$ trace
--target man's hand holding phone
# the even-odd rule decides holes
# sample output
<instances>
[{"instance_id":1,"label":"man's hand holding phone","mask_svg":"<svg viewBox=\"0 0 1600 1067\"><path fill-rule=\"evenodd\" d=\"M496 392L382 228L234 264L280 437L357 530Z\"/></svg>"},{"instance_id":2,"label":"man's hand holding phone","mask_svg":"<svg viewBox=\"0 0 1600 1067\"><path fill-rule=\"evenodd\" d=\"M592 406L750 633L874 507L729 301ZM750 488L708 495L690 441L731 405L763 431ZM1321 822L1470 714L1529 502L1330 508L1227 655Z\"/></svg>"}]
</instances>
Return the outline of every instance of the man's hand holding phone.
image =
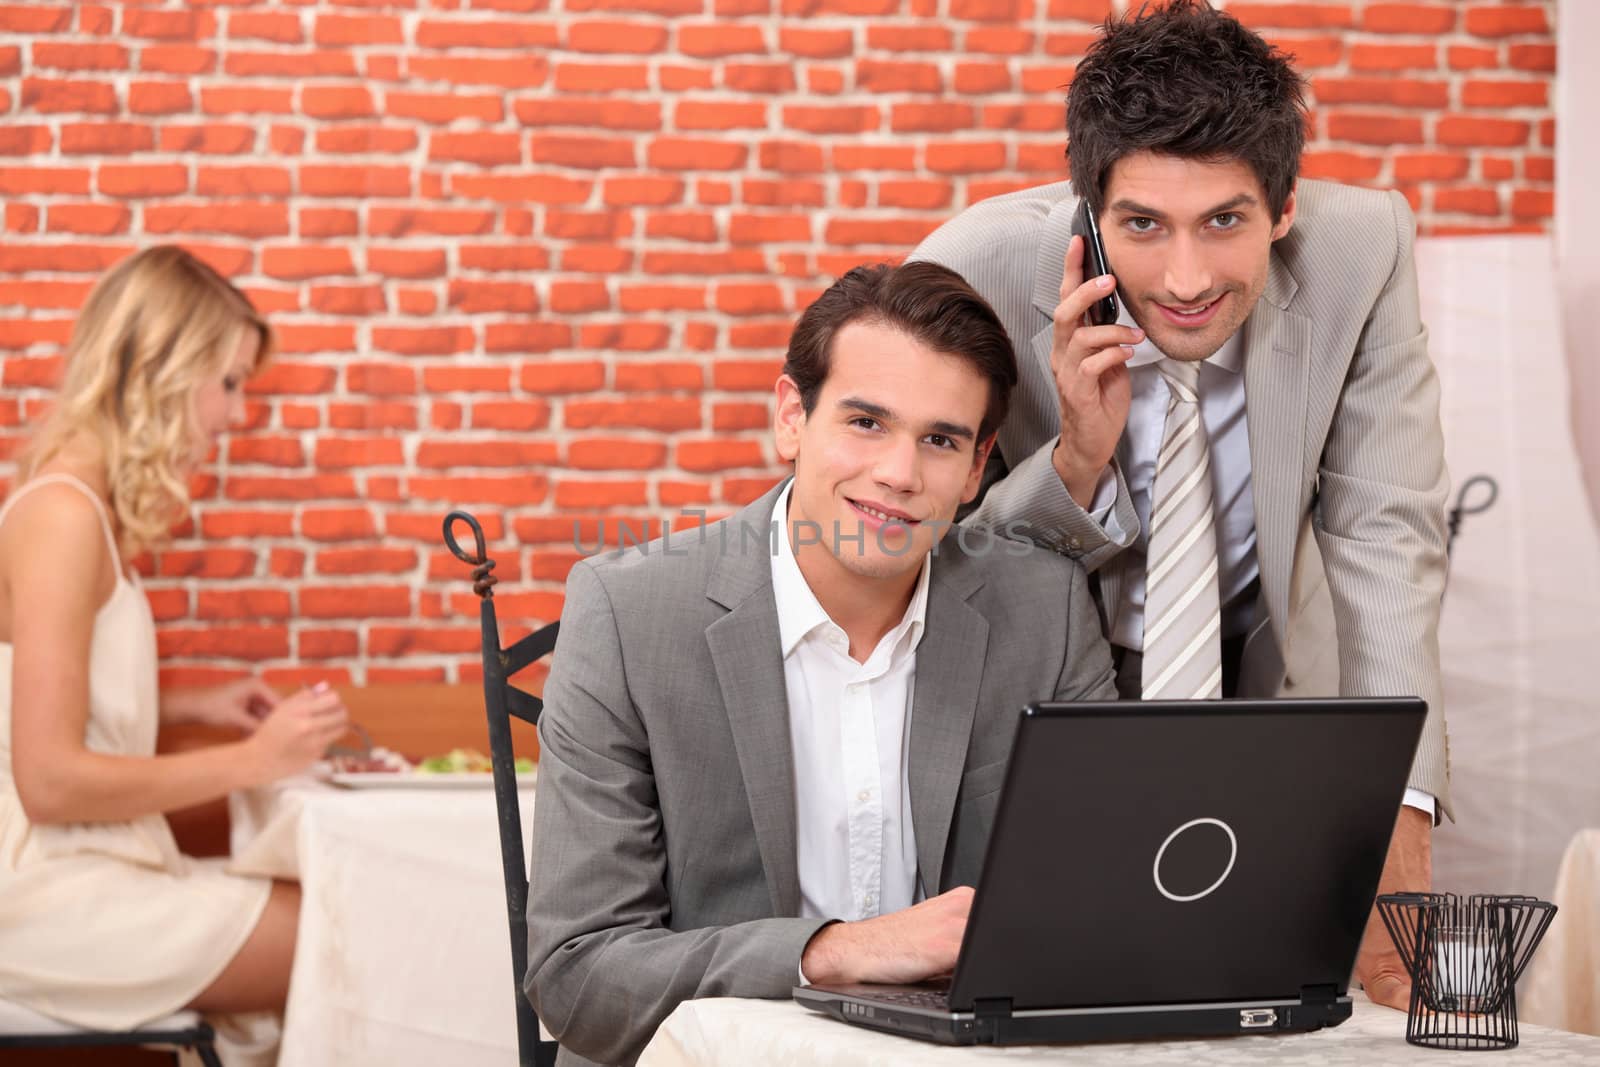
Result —
<instances>
[{"instance_id":1,"label":"man's hand holding phone","mask_svg":"<svg viewBox=\"0 0 1600 1067\"><path fill-rule=\"evenodd\" d=\"M1080 506L1089 508L1102 472L1109 462L1127 421L1131 395L1129 376L1125 364L1145 335L1138 327L1086 324L1086 314L1092 305L1114 293L1116 282L1112 275L1084 278L1085 239L1075 235L1069 244L1065 260L1060 302L1055 311L1051 365L1059 398L1061 434L1051 460L1069 493Z\"/></svg>"}]
</instances>

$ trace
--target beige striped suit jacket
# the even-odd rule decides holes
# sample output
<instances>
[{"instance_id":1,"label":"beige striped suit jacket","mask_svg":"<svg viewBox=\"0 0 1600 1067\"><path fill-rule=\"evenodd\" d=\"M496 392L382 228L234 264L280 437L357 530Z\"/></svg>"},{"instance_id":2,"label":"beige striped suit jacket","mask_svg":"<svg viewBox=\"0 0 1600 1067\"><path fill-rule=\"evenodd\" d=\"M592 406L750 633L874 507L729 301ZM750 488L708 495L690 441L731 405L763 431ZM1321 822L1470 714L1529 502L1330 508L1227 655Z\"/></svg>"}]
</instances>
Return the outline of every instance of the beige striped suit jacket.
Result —
<instances>
[{"instance_id":1,"label":"beige striped suit jacket","mask_svg":"<svg viewBox=\"0 0 1600 1067\"><path fill-rule=\"evenodd\" d=\"M1449 761L1441 694L1437 629L1445 571L1445 499L1448 486L1439 416L1439 391L1420 314L1413 254L1414 219L1401 195L1302 179L1295 225L1273 248L1265 291L1244 326L1246 405L1260 581L1257 621L1245 645L1238 695L1419 695L1431 709L1409 784L1432 794L1449 814ZM1081 562L1099 578L1101 609L1120 603L1122 548L1068 496L1049 459L1059 431L1059 409L1049 362L1053 322L1077 198L1063 181L995 198L971 207L928 237L910 258L938 261L958 271L996 308L1017 350L1021 380L997 443L1011 471L989 489L970 521L1018 531ZM1123 530L1136 530L1137 519L1118 466L1117 510Z\"/></svg>"}]
</instances>

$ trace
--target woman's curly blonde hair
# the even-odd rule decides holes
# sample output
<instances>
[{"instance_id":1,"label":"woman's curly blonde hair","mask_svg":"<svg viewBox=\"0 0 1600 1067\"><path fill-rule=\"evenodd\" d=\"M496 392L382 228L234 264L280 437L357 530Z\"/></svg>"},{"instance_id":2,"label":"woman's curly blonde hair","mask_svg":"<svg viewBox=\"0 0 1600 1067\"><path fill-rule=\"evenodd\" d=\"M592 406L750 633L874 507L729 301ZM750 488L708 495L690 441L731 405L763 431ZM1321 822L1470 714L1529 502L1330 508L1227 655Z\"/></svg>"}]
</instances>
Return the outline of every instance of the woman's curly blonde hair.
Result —
<instances>
[{"instance_id":1,"label":"woman's curly blonde hair","mask_svg":"<svg viewBox=\"0 0 1600 1067\"><path fill-rule=\"evenodd\" d=\"M246 297L220 274L181 247L159 246L136 253L116 265L94 286L74 325L62 384L51 410L19 461L19 480L29 477L81 433L93 436L102 446L110 500L119 528L122 551L131 554L162 543L190 505L187 477L197 440L195 394L199 384L223 371L249 329L260 335L255 370L263 366L272 352L272 330Z\"/></svg>"}]
</instances>

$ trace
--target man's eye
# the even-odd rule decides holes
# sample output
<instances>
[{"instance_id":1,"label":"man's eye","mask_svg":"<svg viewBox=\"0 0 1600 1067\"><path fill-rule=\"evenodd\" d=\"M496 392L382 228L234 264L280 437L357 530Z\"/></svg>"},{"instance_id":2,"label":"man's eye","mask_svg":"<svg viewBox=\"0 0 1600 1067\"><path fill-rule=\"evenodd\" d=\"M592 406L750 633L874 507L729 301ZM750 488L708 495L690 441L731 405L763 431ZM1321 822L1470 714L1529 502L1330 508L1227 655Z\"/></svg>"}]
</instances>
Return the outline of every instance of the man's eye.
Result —
<instances>
[{"instance_id":1,"label":"man's eye","mask_svg":"<svg viewBox=\"0 0 1600 1067\"><path fill-rule=\"evenodd\" d=\"M928 442L941 449L955 448L955 442L947 436L940 434L931 434L928 438Z\"/></svg>"},{"instance_id":2,"label":"man's eye","mask_svg":"<svg viewBox=\"0 0 1600 1067\"><path fill-rule=\"evenodd\" d=\"M867 416L856 416L850 420L850 425L865 429L875 429L878 425L877 420Z\"/></svg>"},{"instance_id":3,"label":"man's eye","mask_svg":"<svg viewBox=\"0 0 1600 1067\"><path fill-rule=\"evenodd\" d=\"M1156 224L1155 220L1145 217L1132 217L1127 220L1125 225L1136 233L1146 233L1155 228Z\"/></svg>"},{"instance_id":4,"label":"man's eye","mask_svg":"<svg viewBox=\"0 0 1600 1067\"><path fill-rule=\"evenodd\" d=\"M1213 217L1213 221L1220 229L1231 229L1238 225L1241 220L1237 213L1229 212L1223 212Z\"/></svg>"}]
</instances>

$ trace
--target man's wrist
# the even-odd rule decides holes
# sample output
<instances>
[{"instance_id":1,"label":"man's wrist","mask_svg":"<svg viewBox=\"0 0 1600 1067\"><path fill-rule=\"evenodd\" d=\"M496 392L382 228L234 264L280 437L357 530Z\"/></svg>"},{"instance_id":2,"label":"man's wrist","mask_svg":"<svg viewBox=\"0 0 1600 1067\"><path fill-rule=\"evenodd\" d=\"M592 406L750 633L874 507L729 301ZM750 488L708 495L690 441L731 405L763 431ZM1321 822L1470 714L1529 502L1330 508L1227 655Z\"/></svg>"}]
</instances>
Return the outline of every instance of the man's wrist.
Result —
<instances>
[{"instance_id":1,"label":"man's wrist","mask_svg":"<svg viewBox=\"0 0 1600 1067\"><path fill-rule=\"evenodd\" d=\"M846 976L842 974L837 943L844 924L841 920L833 920L818 929L808 941L802 952L799 967L799 973L804 984L813 984L818 982L837 983L846 980Z\"/></svg>"},{"instance_id":2,"label":"man's wrist","mask_svg":"<svg viewBox=\"0 0 1600 1067\"><path fill-rule=\"evenodd\" d=\"M1068 459L1062 444L1059 440L1052 454L1052 464L1068 493L1079 507L1087 510L1091 507L1105 464L1098 464L1091 467Z\"/></svg>"}]
</instances>

